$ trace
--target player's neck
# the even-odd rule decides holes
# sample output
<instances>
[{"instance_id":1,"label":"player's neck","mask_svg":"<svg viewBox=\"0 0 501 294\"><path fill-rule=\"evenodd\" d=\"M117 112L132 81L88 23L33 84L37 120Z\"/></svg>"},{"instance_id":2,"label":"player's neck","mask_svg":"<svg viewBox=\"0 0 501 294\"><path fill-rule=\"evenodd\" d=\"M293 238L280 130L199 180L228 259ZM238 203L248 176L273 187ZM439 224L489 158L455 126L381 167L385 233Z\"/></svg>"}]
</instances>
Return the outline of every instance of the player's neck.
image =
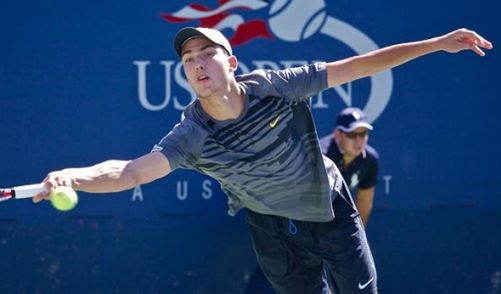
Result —
<instances>
[{"instance_id":1,"label":"player's neck","mask_svg":"<svg viewBox=\"0 0 501 294\"><path fill-rule=\"evenodd\" d=\"M234 84L230 84L230 90L223 94L217 93L209 97L205 97L200 99L201 106L207 114L211 117L216 120L222 121L234 119L238 118L244 110L245 105L244 94L242 90L238 86L235 82Z\"/></svg>"}]
</instances>

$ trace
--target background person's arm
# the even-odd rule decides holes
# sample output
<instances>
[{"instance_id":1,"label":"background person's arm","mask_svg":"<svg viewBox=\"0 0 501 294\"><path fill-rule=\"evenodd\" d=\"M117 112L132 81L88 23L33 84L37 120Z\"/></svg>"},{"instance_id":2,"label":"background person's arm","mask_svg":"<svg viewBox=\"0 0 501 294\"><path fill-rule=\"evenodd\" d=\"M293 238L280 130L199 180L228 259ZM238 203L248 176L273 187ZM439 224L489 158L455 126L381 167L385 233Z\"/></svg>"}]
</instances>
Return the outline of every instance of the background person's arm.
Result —
<instances>
[{"instance_id":1,"label":"background person's arm","mask_svg":"<svg viewBox=\"0 0 501 294\"><path fill-rule=\"evenodd\" d=\"M373 202L375 187L370 187L372 188L364 189L357 189L357 191L355 201L356 206L360 214L360 216L365 227L366 226L367 226L372 209L373 205Z\"/></svg>"}]
</instances>

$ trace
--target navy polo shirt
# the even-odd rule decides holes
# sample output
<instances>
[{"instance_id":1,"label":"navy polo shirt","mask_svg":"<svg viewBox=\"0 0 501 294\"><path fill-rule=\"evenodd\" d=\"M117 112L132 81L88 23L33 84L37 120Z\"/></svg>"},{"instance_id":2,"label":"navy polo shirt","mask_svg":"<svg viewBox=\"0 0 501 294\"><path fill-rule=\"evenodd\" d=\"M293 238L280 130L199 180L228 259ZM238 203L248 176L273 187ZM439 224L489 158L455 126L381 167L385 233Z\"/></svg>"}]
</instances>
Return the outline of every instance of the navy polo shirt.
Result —
<instances>
[{"instance_id":1,"label":"navy polo shirt","mask_svg":"<svg viewBox=\"0 0 501 294\"><path fill-rule=\"evenodd\" d=\"M332 137L326 151L324 152L326 156L333 160L341 172L348 186L352 189L358 188L362 189L366 189L376 186L378 179L378 169L379 157L375 149L368 145L367 144L364 151L358 156L346 167L344 167L343 156L333 137Z\"/></svg>"}]
</instances>

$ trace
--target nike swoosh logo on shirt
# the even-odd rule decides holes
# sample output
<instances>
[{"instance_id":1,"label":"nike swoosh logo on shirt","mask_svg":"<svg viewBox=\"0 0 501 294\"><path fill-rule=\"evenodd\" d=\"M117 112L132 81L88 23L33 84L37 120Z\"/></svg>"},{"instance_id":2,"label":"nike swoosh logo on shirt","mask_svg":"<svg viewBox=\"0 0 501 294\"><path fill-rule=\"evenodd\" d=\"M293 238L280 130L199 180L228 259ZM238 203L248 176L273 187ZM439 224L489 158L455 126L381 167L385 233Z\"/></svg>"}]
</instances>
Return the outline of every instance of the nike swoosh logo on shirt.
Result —
<instances>
[{"instance_id":1,"label":"nike swoosh logo on shirt","mask_svg":"<svg viewBox=\"0 0 501 294\"><path fill-rule=\"evenodd\" d=\"M272 120L269 124L270 128L274 128L277 124L279 120L279 117L281 116L277 116L276 118Z\"/></svg>"},{"instance_id":2,"label":"nike swoosh logo on shirt","mask_svg":"<svg viewBox=\"0 0 501 294\"><path fill-rule=\"evenodd\" d=\"M374 277L371 277L371 279L369 279L366 283L362 284L360 283L358 284L358 288L361 290L365 289L374 279Z\"/></svg>"}]
</instances>

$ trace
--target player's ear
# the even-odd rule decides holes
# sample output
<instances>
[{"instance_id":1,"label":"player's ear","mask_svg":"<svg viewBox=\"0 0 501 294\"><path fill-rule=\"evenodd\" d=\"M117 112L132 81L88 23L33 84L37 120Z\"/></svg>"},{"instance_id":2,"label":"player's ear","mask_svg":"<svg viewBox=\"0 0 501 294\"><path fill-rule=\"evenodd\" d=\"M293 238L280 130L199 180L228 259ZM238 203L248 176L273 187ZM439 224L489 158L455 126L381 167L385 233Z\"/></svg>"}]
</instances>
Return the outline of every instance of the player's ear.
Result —
<instances>
[{"instance_id":1,"label":"player's ear","mask_svg":"<svg viewBox=\"0 0 501 294\"><path fill-rule=\"evenodd\" d=\"M228 61L230 65L230 72L235 72L237 70L238 66L238 61L235 55L232 55L228 57Z\"/></svg>"}]
</instances>

